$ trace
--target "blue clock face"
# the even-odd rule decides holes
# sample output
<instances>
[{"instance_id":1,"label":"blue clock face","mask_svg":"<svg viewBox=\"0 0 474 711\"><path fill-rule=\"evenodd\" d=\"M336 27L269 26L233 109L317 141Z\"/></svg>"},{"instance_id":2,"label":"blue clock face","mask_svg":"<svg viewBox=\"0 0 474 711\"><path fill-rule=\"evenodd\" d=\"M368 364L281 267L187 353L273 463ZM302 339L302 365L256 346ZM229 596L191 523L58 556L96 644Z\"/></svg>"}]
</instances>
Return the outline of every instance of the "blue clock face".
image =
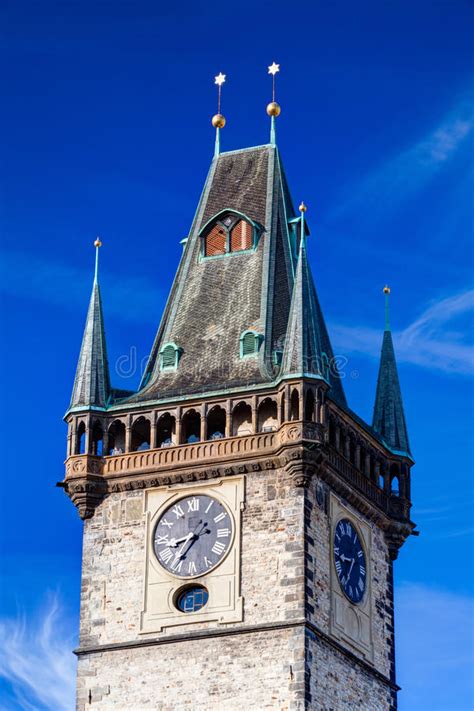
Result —
<instances>
[{"instance_id":1,"label":"blue clock face","mask_svg":"<svg viewBox=\"0 0 474 711\"><path fill-rule=\"evenodd\" d=\"M352 523L347 519L341 519L336 526L334 534L334 562L339 582L343 591L352 603L359 603L363 598L366 586L366 579L367 569L365 555L359 536Z\"/></svg>"}]
</instances>

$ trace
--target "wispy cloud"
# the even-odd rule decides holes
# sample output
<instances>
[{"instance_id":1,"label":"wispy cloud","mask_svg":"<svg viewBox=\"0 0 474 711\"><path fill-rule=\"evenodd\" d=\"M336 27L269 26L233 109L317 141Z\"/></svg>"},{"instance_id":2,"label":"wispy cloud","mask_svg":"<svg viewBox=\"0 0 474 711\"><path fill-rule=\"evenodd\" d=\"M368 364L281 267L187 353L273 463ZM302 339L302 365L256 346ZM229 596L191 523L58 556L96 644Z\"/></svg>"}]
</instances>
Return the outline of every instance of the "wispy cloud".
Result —
<instances>
[{"instance_id":1,"label":"wispy cloud","mask_svg":"<svg viewBox=\"0 0 474 711\"><path fill-rule=\"evenodd\" d=\"M474 119L469 101L463 100L454 107L435 128L430 128L428 132L413 144L387 160L349 188L338 204L330 213L330 218L336 219L357 212L359 221L365 216L372 221L398 207L401 201L408 198L426 186L453 157L466 139L472 132L474 125Z\"/></svg>"},{"instance_id":2,"label":"wispy cloud","mask_svg":"<svg viewBox=\"0 0 474 711\"><path fill-rule=\"evenodd\" d=\"M474 706L474 677L472 673L474 662L474 633L472 622L474 615L474 598L464 595L419 584L405 584L398 588L395 595L396 617L398 680L403 689L399 696L399 711L471 711Z\"/></svg>"},{"instance_id":3,"label":"wispy cloud","mask_svg":"<svg viewBox=\"0 0 474 711\"><path fill-rule=\"evenodd\" d=\"M474 345L469 340L472 327L472 313L474 309L474 290L469 290L464 292L444 298L429 305L421 315L404 329L393 333L396 349L397 360L418 365L422 367L463 375L470 374L474 371ZM379 329L352 327L354 326L332 325L331 333L336 347L339 351L361 353L378 358L381 342L381 334ZM467 323L463 329L457 329L448 327L459 317L464 317Z\"/></svg>"},{"instance_id":4,"label":"wispy cloud","mask_svg":"<svg viewBox=\"0 0 474 711\"><path fill-rule=\"evenodd\" d=\"M84 308L84 303L88 296L92 287L92 268L87 272L61 262L30 254L6 250L2 250L0 257L0 291L12 295L48 303L67 308ZM118 278L106 272L101 277L101 287L108 295L104 308L105 313L132 322L156 324L166 294L146 278L140 279L122 275Z\"/></svg>"},{"instance_id":5,"label":"wispy cloud","mask_svg":"<svg viewBox=\"0 0 474 711\"><path fill-rule=\"evenodd\" d=\"M62 609L56 595L50 595L44 608L32 618L21 615L14 619L0 619L0 675L8 684L12 691L10 700L3 698L2 709L9 711L20 708L26 711L39 711L39 709L54 709L58 711L68 711L74 707L75 687L75 671L76 663L72 650L74 646L74 636L69 628Z\"/></svg>"}]
</instances>

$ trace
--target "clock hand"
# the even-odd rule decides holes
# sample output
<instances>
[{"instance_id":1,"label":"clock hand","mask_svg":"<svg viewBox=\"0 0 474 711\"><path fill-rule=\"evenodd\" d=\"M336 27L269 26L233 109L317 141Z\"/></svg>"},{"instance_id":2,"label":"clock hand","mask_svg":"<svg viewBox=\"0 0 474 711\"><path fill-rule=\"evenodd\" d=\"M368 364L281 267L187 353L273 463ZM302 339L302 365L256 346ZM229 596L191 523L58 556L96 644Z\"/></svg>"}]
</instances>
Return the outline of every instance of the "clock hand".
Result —
<instances>
[{"instance_id":1,"label":"clock hand","mask_svg":"<svg viewBox=\"0 0 474 711\"><path fill-rule=\"evenodd\" d=\"M169 547L175 547L179 543L186 540L189 536L189 534L180 538L174 539L176 538L171 538L169 542Z\"/></svg>"},{"instance_id":2,"label":"clock hand","mask_svg":"<svg viewBox=\"0 0 474 711\"><path fill-rule=\"evenodd\" d=\"M175 555L175 559L174 559L173 563L177 561L182 555L182 552L189 540L194 536L194 532L189 532L187 536L185 537L184 542L180 549L179 550Z\"/></svg>"},{"instance_id":3,"label":"clock hand","mask_svg":"<svg viewBox=\"0 0 474 711\"><path fill-rule=\"evenodd\" d=\"M354 557L352 560L352 562L349 570L348 577L347 575L349 581L351 573L355 560Z\"/></svg>"}]
</instances>

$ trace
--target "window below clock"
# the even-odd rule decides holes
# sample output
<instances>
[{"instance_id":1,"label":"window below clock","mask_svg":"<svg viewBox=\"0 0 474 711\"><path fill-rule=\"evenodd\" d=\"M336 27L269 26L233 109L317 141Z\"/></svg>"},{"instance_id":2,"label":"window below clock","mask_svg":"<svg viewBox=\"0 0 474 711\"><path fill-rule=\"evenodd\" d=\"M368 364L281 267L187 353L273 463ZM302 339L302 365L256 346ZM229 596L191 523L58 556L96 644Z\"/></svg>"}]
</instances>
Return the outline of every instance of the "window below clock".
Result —
<instances>
[{"instance_id":1,"label":"window below clock","mask_svg":"<svg viewBox=\"0 0 474 711\"><path fill-rule=\"evenodd\" d=\"M176 606L181 612L188 613L199 611L201 609L206 605L209 597L208 590L203 586L196 585L192 586L188 586L180 591L179 590L175 601Z\"/></svg>"}]
</instances>

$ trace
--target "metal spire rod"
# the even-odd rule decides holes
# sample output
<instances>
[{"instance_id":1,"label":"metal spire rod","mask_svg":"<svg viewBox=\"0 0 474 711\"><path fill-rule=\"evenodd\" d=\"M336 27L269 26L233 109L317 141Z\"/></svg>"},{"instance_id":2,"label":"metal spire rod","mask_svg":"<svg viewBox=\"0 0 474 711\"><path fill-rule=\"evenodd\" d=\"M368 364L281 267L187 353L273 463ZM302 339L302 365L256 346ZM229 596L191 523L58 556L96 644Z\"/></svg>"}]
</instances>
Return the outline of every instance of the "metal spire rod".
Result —
<instances>
[{"instance_id":1,"label":"metal spire rod","mask_svg":"<svg viewBox=\"0 0 474 711\"><path fill-rule=\"evenodd\" d=\"M385 295L385 331L390 331L389 312L389 302L390 288L386 285L383 290L383 292Z\"/></svg>"},{"instance_id":2,"label":"metal spire rod","mask_svg":"<svg viewBox=\"0 0 474 711\"><path fill-rule=\"evenodd\" d=\"M225 83L226 77L221 71L215 78L215 83L218 87L217 108L217 114L214 115L212 119L212 124L216 129L216 133L214 157L219 156L220 152L220 131L225 125L226 121L225 117L221 113L221 100L222 84Z\"/></svg>"},{"instance_id":3,"label":"metal spire rod","mask_svg":"<svg viewBox=\"0 0 474 711\"><path fill-rule=\"evenodd\" d=\"M94 283L98 282L99 257L99 250L102 245L102 243L99 237L98 236L94 242L94 247L96 248L95 261Z\"/></svg>"}]
</instances>

